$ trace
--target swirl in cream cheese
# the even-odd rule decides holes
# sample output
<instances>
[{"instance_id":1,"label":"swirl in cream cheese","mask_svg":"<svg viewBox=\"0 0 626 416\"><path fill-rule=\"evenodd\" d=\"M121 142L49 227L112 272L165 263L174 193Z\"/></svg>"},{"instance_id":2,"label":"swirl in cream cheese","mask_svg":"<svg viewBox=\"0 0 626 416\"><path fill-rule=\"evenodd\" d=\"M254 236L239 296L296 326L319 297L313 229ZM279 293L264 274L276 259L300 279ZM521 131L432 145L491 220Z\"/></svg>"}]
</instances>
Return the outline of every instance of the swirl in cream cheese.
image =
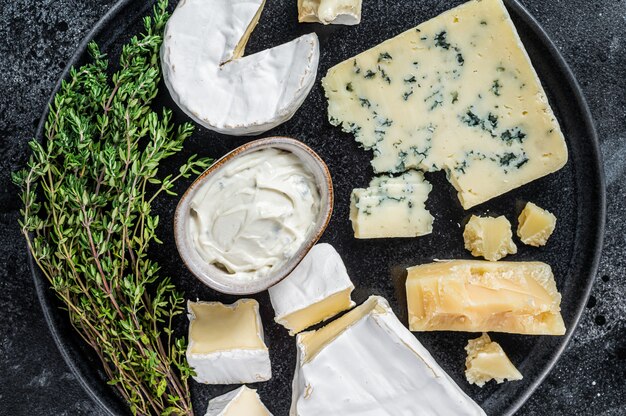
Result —
<instances>
[{"instance_id":1,"label":"swirl in cream cheese","mask_svg":"<svg viewBox=\"0 0 626 416\"><path fill-rule=\"evenodd\" d=\"M320 197L313 175L295 154L270 147L235 158L199 187L190 204L189 233L196 249L203 259L239 279L256 279L264 277L290 259L303 244L314 226L320 209Z\"/></svg>"}]
</instances>

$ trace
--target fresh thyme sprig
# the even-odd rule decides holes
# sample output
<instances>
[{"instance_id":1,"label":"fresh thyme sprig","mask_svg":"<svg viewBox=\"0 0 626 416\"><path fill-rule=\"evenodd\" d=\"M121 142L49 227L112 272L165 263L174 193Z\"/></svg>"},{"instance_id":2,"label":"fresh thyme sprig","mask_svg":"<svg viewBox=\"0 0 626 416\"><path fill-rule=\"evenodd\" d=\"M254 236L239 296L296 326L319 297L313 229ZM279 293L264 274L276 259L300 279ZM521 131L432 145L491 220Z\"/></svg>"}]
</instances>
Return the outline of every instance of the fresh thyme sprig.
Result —
<instances>
[{"instance_id":1,"label":"fresh thyme sprig","mask_svg":"<svg viewBox=\"0 0 626 416\"><path fill-rule=\"evenodd\" d=\"M119 68L110 81L107 74L108 62L95 43L88 45L92 62L72 71L68 80L64 81L50 108L43 143L31 141L32 154L27 169L14 174L13 179L22 189L21 227L33 258L67 308L71 322L81 336L97 353L112 384L129 404L133 414L193 414L187 380L192 372L185 359L185 339L175 339L172 328L172 319L184 311L184 300L168 278L159 277L159 265L147 257L150 242L160 242L155 234L160 218L151 212L151 204L160 193L171 193L174 182L206 168L211 161L193 157L181 167L177 176L157 179L158 169L162 160L178 152L193 130L189 123L174 129L170 111L165 110L159 115L149 106L157 94L157 85L160 79L159 54L164 26L168 17L167 0L159 0L154 9L154 16L144 18L145 33L132 38L122 49Z\"/></svg>"}]
</instances>

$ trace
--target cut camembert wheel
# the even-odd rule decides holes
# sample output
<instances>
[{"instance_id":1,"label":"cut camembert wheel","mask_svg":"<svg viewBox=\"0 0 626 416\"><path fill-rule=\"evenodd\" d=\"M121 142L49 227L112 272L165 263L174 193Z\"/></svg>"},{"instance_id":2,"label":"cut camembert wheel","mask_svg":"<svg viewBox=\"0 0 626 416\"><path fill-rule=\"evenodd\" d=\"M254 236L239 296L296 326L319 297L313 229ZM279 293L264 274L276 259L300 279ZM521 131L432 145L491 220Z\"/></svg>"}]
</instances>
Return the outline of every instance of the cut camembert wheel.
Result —
<instances>
[{"instance_id":1,"label":"cut camembert wheel","mask_svg":"<svg viewBox=\"0 0 626 416\"><path fill-rule=\"evenodd\" d=\"M290 119L302 104L310 91L315 81L319 59L319 40L314 33L305 35L284 44L243 58L244 50L251 33L259 20L265 0L187 0L180 2L167 24L161 53L164 81L173 99L182 110L198 123L211 130L229 135L252 135L262 133Z\"/></svg>"}]
</instances>

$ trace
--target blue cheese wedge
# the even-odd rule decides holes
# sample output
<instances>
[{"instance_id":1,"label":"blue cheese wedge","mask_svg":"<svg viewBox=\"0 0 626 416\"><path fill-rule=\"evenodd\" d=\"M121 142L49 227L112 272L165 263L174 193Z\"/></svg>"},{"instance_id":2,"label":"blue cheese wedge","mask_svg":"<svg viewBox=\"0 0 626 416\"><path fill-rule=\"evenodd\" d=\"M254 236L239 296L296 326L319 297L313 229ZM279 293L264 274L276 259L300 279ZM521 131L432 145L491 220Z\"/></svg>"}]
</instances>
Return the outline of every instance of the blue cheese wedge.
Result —
<instances>
[{"instance_id":1,"label":"blue cheese wedge","mask_svg":"<svg viewBox=\"0 0 626 416\"><path fill-rule=\"evenodd\" d=\"M331 318L343 311L351 308L355 305L351 298L351 294L354 288L340 255L331 245L322 243L314 246L289 276L268 290L273 308L276 314L275 321L289 330L291 336L313 325Z\"/></svg>"},{"instance_id":2,"label":"blue cheese wedge","mask_svg":"<svg viewBox=\"0 0 626 416\"><path fill-rule=\"evenodd\" d=\"M189 334L189 343L186 354L188 362L196 374L193 378L198 382L206 384L236 384L266 381L271 378L271 367L268 349L264 341L263 328L259 312L259 303L251 299L242 299L231 305L227 305L217 302L188 302Z\"/></svg>"},{"instance_id":3,"label":"blue cheese wedge","mask_svg":"<svg viewBox=\"0 0 626 416\"><path fill-rule=\"evenodd\" d=\"M425 203L432 188L431 184L427 182L422 173L415 171L409 171L398 177L384 176L374 178L367 189L356 189L352 191L350 217L356 239L366 239L400 237L414 237L426 235L432 233L433 217L425 208Z\"/></svg>"},{"instance_id":4,"label":"blue cheese wedge","mask_svg":"<svg viewBox=\"0 0 626 416\"><path fill-rule=\"evenodd\" d=\"M568 153L564 138L541 84L507 11L501 0L472 0L330 69L322 82L327 96L330 122L355 135L357 141L374 153L372 164L376 172L402 172L412 168L428 171L445 170L464 208L468 209L560 169L567 163Z\"/></svg>"},{"instance_id":5,"label":"blue cheese wedge","mask_svg":"<svg viewBox=\"0 0 626 416\"><path fill-rule=\"evenodd\" d=\"M250 389L245 385L235 390L214 398L210 400L205 416L273 416L262 402L256 390Z\"/></svg>"},{"instance_id":6,"label":"blue cheese wedge","mask_svg":"<svg viewBox=\"0 0 626 416\"><path fill-rule=\"evenodd\" d=\"M422 415L484 415L483 410L456 385L415 337L398 319L384 298L372 296L364 303L321 329L299 334L297 338L298 355L293 383L290 416L304 416L337 415L345 416Z\"/></svg>"}]
</instances>

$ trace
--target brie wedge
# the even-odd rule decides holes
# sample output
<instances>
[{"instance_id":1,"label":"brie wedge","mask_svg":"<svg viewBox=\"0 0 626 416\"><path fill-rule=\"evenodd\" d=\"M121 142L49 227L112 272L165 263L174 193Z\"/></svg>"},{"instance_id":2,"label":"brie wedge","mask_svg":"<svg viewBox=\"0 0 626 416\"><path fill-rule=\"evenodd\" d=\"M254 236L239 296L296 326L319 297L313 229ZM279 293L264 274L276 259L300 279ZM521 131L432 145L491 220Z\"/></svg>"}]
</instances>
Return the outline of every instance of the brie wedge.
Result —
<instances>
[{"instance_id":1,"label":"brie wedge","mask_svg":"<svg viewBox=\"0 0 626 416\"><path fill-rule=\"evenodd\" d=\"M201 383L210 384L230 384L251 383L270 380L271 376L271 368L268 350L264 342L262 322L259 313L259 305L255 300L247 299L242 299L231 305L227 305L217 302L188 302L188 316L190 321L189 332L189 343L186 355L189 363L196 373L195 380Z\"/></svg>"},{"instance_id":2,"label":"brie wedge","mask_svg":"<svg viewBox=\"0 0 626 416\"><path fill-rule=\"evenodd\" d=\"M361 19L362 0L298 0L298 18L299 22L312 23L317 22L325 25L329 24L356 25L360 23Z\"/></svg>"},{"instance_id":3,"label":"brie wedge","mask_svg":"<svg viewBox=\"0 0 626 416\"><path fill-rule=\"evenodd\" d=\"M205 416L273 416L264 405L260 399L256 390L248 388L245 385L235 390L210 400Z\"/></svg>"},{"instance_id":4,"label":"brie wedge","mask_svg":"<svg viewBox=\"0 0 626 416\"><path fill-rule=\"evenodd\" d=\"M465 394L440 367L428 352L397 318L386 300L377 296L372 296L363 304L319 330L302 333L297 336L298 355L293 383L293 393L290 416L308 416L331 415L352 416L475 415L484 415L482 409Z\"/></svg>"},{"instance_id":5,"label":"brie wedge","mask_svg":"<svg viewBox=\"0 0 626 416\"><path fill-rule=\"evenodd\" d=\"M354 306L350 296L354 288L339 253L329 244L318 244L312 248L308 254L290 275L269 290L270 299L276 315L275 321L289 330L291 336L313 325L331 318L341 312Z\"/></svg>"},{"instance_id":6,"label":"brie wedge","mask_svg":"<svg viewBox=\"0 0 626 416\"><path fill-rule=\"evenodd\" d=\"M476 339L469 340L465 349L468 355L466 359L466 369L465 373L467 381L471 384L475 384L481 387L487 382L494 379L499 384L505 380L512 381L522 380L523 376L517 369L509 359L499 344L490 340L492 339L484 332L482 336Z\"/></svg>"},{"instance_id":7,"label":"brie wedge","mask_svg":"<svg viewBox=\"0 0 626 416\"><path fill-rule=\"evenodd\" d=\"M500 262L453 260L421 265L408 269L408 277L406 283L408 306L409 324L411 331L436 331L501 332L534 335L563 335L566 329L560 311L561 296L557 289L555 280L549 265L539 262Z\"/></svg>"},{"instance_id":8,"label":"brie wedge","mask_svg":"<svg viewBox=\"0 0 626 416\"><path fill-rule=\"evenodd\" d=\"M245 57L244 50L251 33L259 20L266 0L187 0L180 2L167 23L161 53L164 81L174 101L184 112L201 125L216 132L233 135L252 135L264 132L290 119L302 104L310 91L315 81L319 58L319 41L314 33L305 35L285 44Z\"/></svg>"}]
</instances>

